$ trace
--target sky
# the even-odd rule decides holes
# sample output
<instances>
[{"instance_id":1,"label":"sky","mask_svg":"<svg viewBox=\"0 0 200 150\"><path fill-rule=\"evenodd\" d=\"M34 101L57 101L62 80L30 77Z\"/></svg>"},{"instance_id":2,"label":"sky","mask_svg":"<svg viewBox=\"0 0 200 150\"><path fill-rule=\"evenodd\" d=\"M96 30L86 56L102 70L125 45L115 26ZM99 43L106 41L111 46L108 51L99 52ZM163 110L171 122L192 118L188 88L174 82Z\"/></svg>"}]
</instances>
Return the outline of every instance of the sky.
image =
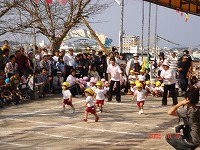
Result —
<instances>
[{"instance_id":1,"label":"sky","mask_svg":"<svg viewBox=\"0 0 200 150\"><path fill-rule=\"evenodd\" d=\"M160 6L158 6L158 20L157 29L158 35L168 40L176 43L181 45L179 47L191 47L189 48L195 47L200 44L200 32L199 28L200 22L200 17L189 14L188 22L185 22L185 12L182 16L175 10ZM94 17L96 19L92 19L89 21L93 22L98 21L102 21L99 23L91 23L90 26L96 31L105 35L113 40L112 45L118 46L119 42L120 21L121 9L119 5L113 0L109 1L113 1L112 5L102 13ZM124 0L125 5L124 6L124 27L125 34L132 35L140 36L141 38L142 32L142 0ZM143 46L147 46L148 32L148 23L149 3L145 1L145 13L144 36L144 40L146 40ZM151 18L151 37L154 38L155 32L155 15L156 5L152 3L151 11L152 9ZM173 48L178 46L162 40L159 40L158 43L159 47L166 47ZM154 47L154 41L151 41L150 45ZM105 1L107 0L102 0Z\"/></svg>"},{"instance_id":2,"label":"sky","mask_svg":"<svg viewBox=\"0 0 200 150\"><path fill-rule=\"evenodd\" d=\"M165 41L161 40L158 41L158 47L166 47L170 48L177 47L188 47L192 48L200 45L200 32L199 28L200 24L200 16L197 16L189 14L189 18L188 22L185 22L185 12L182 16L175 10L160 6L158 6L158 21L157 28L158 36L162 37L166 39L175 43L180 44L180 46L175 45ZM119 5L113 0L101 0L101 2L112 2L109 8L102 13L93 17L88 21L93 30L97 31L97 33L101 33L105 35L113 40L112 46L119 46L119 39L120 23L121 9ZM124 0L124 30L125 34L129 35L142 36L142 0ZM148 23L149 3L145 1L145 13L144 36L144 46L147 47L148 31ZM151 18L151 39L154 39L155 31L155 15L156 5L152 3L151 11L152 9ZM37 39L39 43L43 39L45 39L45 43L49 43L42 35ZM150 46L154 47L154 40L151 40ZM88 28L83 26L80 28ZM11 40L7 36L6 39Z\"/></svg>"}]
</instances>

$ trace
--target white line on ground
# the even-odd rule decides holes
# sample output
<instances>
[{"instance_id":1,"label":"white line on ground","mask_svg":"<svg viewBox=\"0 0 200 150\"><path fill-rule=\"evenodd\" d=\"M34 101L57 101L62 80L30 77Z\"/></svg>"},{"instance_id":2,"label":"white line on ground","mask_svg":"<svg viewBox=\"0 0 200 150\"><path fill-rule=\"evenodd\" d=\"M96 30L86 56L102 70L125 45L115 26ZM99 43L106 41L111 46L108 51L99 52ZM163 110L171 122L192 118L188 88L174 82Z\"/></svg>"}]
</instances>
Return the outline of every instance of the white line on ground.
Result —
<instances>
[{"instance_id":1,"label":"white line on ground","mask_svg":"<svg viewBox=\"0 0 200 150\"><path fill-rule=\"evenodd\" d=\"M79 126L69 125L63 125L62 127L74 128L79 129L91 131L100 132L105 132L118 134L122 134L135 135L139 135L145 137L146 137L143 133L131 132L117 131L107 130L101 129L87 128ZM52 125L52 123L45 122L35 121L25 120L21 119L11 118L10 120L20 121L25 122L35 123L47 125L50 124L48 125ZM56 125L58 124L59 126L59 123L54 124Z\"/></svg>"},{"instance_id":2,"label":"white line on ground","mask_svg":"<svg viewBox=\"0 0 200 150\"><path fill-rule=\"evenodd\" d=\"M13 145L23 147L27 147L31 145L20 144L8 142L2 141L0 141L1 144Z\"/></svg>"}]
</instances>

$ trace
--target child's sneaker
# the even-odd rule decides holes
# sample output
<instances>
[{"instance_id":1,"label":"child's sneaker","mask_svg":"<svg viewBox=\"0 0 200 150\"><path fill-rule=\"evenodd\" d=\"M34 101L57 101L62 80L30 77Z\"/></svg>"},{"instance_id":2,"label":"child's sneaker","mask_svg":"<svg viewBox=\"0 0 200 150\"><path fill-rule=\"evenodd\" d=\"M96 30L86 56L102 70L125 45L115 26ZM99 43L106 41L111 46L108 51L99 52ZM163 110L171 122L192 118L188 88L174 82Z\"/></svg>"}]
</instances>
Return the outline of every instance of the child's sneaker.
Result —
<instances>
[{"instance_id":1,"label":"child's sneaker","mask_svg":"<svg viewBox=\"0 0 200 150\"><path fill-rule=\"evenodd\" d=\"M98 116L95 120L95 122L98 122L99 118Z\"/></svg>"},{"instance_id":2,"label":"child's sneaker","mask_svg":"<svg viewBox=\"0 0 200 150\"><path fill-rule=\"evenodd\" d=\"M102 113L102 110L99 110L99 113Z\"/></svg>"},{"instance_id":3,"label":"child's sneaker","mask_svg":"<svg viewBox=\"0 0 200 150\"><path fill-rule=\"evenodd\" d=\"M141 111L139 111L138 114L141 114Z\"/></svg>"},{"instance_id":4,"label":"child's sneaker","mask_svg":"<svg viewBox=\"0 0 200 150\"><path fill-rule=\"evenodd\" d=\"M143 109L141 109L140 112L142 115L144 113Z\"/></svg>"},{"instance_id":5,"label":"child's sneaker","mask_svg":"<svg viewBox=\"0 0 200 150\"><path fill-rule=\"evenodd\" d=\"M86 122L87 122L87 119L84 118L83 121Z\"/></svg>"}]
</instances>

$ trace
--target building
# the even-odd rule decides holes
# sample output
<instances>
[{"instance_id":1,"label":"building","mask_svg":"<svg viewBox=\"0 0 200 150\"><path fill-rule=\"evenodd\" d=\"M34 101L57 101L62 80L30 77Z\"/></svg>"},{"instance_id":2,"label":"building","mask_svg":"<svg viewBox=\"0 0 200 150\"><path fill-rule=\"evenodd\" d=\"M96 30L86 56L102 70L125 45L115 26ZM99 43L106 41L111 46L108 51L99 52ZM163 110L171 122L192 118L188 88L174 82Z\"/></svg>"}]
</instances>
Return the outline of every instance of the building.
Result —
<instances>
[{"instance_id":1,"label":"building","mask_svg":"<svg viewBox=\"0 0 200 150\"><path fill-rule=\"evenodd\" d=\"M140 37L138 36L131 36L124 34L122 38L122 53L139 53L139 41Z\"/></svg>"}]
</instances>

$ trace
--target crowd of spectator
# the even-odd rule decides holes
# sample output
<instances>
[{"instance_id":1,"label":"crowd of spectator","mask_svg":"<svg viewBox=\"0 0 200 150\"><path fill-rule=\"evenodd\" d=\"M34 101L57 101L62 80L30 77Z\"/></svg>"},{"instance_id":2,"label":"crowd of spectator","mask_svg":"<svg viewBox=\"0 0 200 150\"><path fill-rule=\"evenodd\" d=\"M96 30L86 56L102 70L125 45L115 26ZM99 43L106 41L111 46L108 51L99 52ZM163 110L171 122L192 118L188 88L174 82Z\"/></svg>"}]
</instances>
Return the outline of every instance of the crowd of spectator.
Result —
<instances>
[{"instance_id":1,"label":"crowd of spectator","mask_svg":"<svg viewBox=\"0 0 200 150\"><path fill-rule=\"evenodd\" d=\"M56 92L62 93L62 83L66 81L70 84L69 88L74 96L82 96L85 88L100 80L106 80L109 84L108 77L107 68L110 63L110 58L114 59L116 64L119 65L123 77L120 89L124 89L123 94L130 94L134 92L130 90L133 84L137 80L142 83L145 89L146 82L151 86L150 94L154 95L157 93L159 97L164 92L156 92L153 89L155 82L150 82L149 68L142 67L143 62L139 58L138 54L133 54L133 56L130 60L126 60L124 54L117 51L112 51L109 55L105 55L102 51L91 50L91 53L83 53L75 54L72 48L66 50L62 49L53 52L51 49L36 47L26 50L22 47L15 51L13 56L10 53L10 48L9 43L6 39L0 50L0 85L1 89L0 102L9 104L13 102L17 104L25 98L21 94L19 86L23 84L29 88L31 93L36 90L39 97L44 97ZM174 77L176 77L178 72L181 80L180 84L183 95L186 90L188 78L187 77L192 61L189 54L186 52L180 60L174 55L176 54L172 52L170 57L166 58L163 53L160 53L157 63L157 75L159 77L163 68L163 64L166 60L169 64L169 68L173 70ZM158 85L163 90L162 79ZM113 89L115 89L117 85L113 85ZM187 61L183 60L187 57ZM15 102L16 98L18 102Z\"/></svg>"}]
</instances>

